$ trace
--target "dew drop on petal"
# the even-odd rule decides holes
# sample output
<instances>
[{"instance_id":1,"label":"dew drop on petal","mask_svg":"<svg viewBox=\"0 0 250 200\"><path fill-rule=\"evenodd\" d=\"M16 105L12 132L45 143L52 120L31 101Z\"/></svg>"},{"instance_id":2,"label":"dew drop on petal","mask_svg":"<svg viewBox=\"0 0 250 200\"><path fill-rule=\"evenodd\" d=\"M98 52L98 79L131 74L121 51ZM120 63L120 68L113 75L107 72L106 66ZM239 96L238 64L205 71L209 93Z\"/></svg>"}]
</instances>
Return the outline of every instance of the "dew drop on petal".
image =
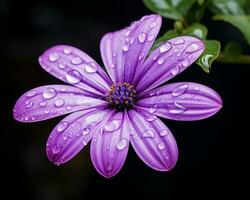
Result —
<instances>
[{"instance_id":1,"label":"dew drop on petal","mask_svg":"<svg viewBox=\"0 0 250 200\"><path fill-rule=\"evenodd\" d=\"M118 142L116 147L117 147L118 150L122 150L126 148L127 147L129 142L128 141L125 137L124 139L122 139Z\"/></svg>"},{"instance_id":2,"label":"dew drop on petal","mask_svg":"<svg viewBox=\"0 0 250 200\"><path fill-rule=\"evenodd\" d=\"M85 65L85 71L88 73L95 73L97 71L97 67L95 63L91 62L91 63Z\"/></svg>"},{"instance_id":3,"label":"dew drop on petal","mask_svg":"<svg viewBox=\"0 0 250 200\"><path fill-rule=\"evenodd\" d=\"M45 101L43 101L39 103L40 108L41 107L43 107L47 106L47 102Z\"/></svg>"},{"instance_id":4,"label":"dew drop on petal","mask_svg":"<svg viewBox=\"0 0 250 200\"><path fill-rule=\"evenodd\" d=\"M159 58L157 62L159 65L163 64L165 60L164 56L163 56Z\"/></svg>"},{"instance_id":5,"label":"dew drop on petal","mask_svg":"<svg viewBox=\"0 0 250 200\"><path fill-rule=\"evenodd\" d=\"M174 97L178 96L183 95L181 94L185 93L189 86L186 82L185 84L178 86L174 89L173 88L172 95L172 96L176 96Z\"/></svg>"},{"instance_id":6,"label":"dew drop on petal","mask_svg":"<svg viewBox=\"0 0 250 200\"><path fill-rule=\"evenodd\" d=\"M68 48L66 48L63 50L64 54L68 55L69 54L72 52L72 49Z\"/></svg>"},{"instance_id":7,"label":"dew drop on petal","mask_svg":"<svg viewBox=\"0 0 250 200\"><path fill-rule=\"evenodd\" d=\"M144 33L140 33L138 36L138 40L140 44L141 43L145 42L147 34L146 36L146 33L142 32Z\"/></svg>"},{"instance_id":8,"label":"dew drop on petal","mask_svg":"<svg viewBox=\"0 0 250 200\"><path fill-rule=\"evenodd\" d=\"M82 142L83 145L86 146L88 142L87 141L83 139Z\"/></svg>"},{"instance_id":9,"label":"dew drop on petal","mask_svg":"<svg viewBox=\"0 0 250 200\"><path fill-rule=\"evenodd\" d=\"M174 67L171 71L172 75L174 76L178 74L180 70L178 66Z\"/></svg>"},{"instance_id":10,"label":"dew drop on petal","mask_svg":"<svg viewBox=\"0 0 250 200\"><path fill-rule=\"evenodd\" d=\"M165 144L161 142L157 145L157 146L159 150L164 150L165 148Z\"/></svg>"},{"instance_id":11,"label":"dew drop on petal","mask_svg":"<svg viewBox=\"0 0 250 200\"><path fill-rule=\"evenodd\" d=\"M139 61L143 59L144 57L144 53L141 53L138 59L139 59Z\"/></svg>"},{"instance_id":12,"label":"dew drop on petal","mask_svg":"<svg viewBox=\"0 0 250 200\"><path fill-rule=\"evenodd\" d=\"M79 72L75 70L72 70L68 72L65 77L68 82L72 84L74 84L79 83L81 79L81 75L80 72Z\"/></svg>"},{"instance_id":13,"label":"dew drop on petal","mask_svg":"<svg viewBox=\"0 0 250 200\"><path fill-rule=\"evenodd\" d=\"M147 116L145 119L146 121L151 122L156 120L158 118L154 115L149 115L151 116Z\"/></svg>"},{"instance_id":14,"label":"dew drop on petal","mask_svg":"<svg viewBox=\"0 0 250 200\"><path fill-rule=\"evenodd\" d=\"M26 108L29 109L33 107L34 103L33 101L29 100L27 101L26 102Z\"/></svg>"},{"instance_id":15,"label":"dew drop on petal","mask_svg":"<svg viewBox=\"0 0 250 200\"><path fill-rule=\"evenodd\" d=\"M80 133L81 127L81 123L77 122L75 122L70 125L69 130L73 135L78 133L79 131Z\"/></svg>"},{"instance_id":16,"label":"dew drop on petal","mask_svg":"<svg viewBox=\"0 0 250 200\"><path fill-rule=\"evenodd\" d=\"M163 53L169 51L171 48L171 44L168 42L164 44L160 47L160 52Z\"/></svg>"},{"instance_id":17,"label":"dew drop on petal","mask_svg":"<svg viewBox=\"0 0 250 200\"><path fill-rule=\"evenodd\" d=\"M191 44L191 45L187 47L186 52L188 53L192 53L197 51L203 48L201 47L203 46L193 43L195 44Z\"/></svg>"},{"instance_id":18,"label":"dew drop on petal","mask_svg":"<svg viewBox=\"0 0 250 200\"><path fill-rule=\"evenodd\" d=\"M153 34L148 36L148 41L150 42L154 40L155 36Z\"/></svg>"},{"instance_id":19,"label":"dew drop on petal","mask_svg":"<svg viewBox=\"0 0 250 200\"><path fill-rule=\"evenodd\" d=\"M83 136L84 135L88 135L90 133L90 129L88 128L84 128L82 131Z\"/></svg>"},{"instance_id":20,"label":"dew drop on petal","mask_svg":"<svg viewBox=\"0 0 250 200\"><path fill-rule=\"evenodd\" d=\"M159 134L161 134L159 135L163 137L169 134L169 132L165 129L161 131L160 132Z\"/></svg>"},{"instance_id":21,"label":"dew drop on petal","mask_svg":"<svg viewBox=\"0 0 250 200\"><path fill-rule=\"evenodd\" d=\"M195 86L193 89L193 90L198 91L200 90L199 86Z\"/></svg>"},{"instance_id":22,"label":"dew drop on petal","mask_svg":"<svg viewBox=\"0 0 250 200\"><path fill-rule=\"evenodd\" d=\"M79 57L77 56L71 59L71 63L75 65L78 65L82 63L82 59Z\"/></svg>"},{"instance_id":23,"label":"dew drop on petal","mask_svg":"<svg viewBox=\"0 0 250 200\"><path fill-rule=\"evenodd\" d=\"M185 67L189 66L189 63L188 59L184 59L184 61L182 61L182 65Z\"/></svg>"},{"instance_id":24,"label":"dew drop on petal","mask_svg":"<svg viewBox=\"0 0 250 200\"><path fill-rule=\"evenodd\" d=\"M57 154L61 151L61 147L57 144L53 146L52 149L53 154Z\"/></svg>"},{"instance_id":25,"label":"dew drop on petal","mask_svg":"<svg viewBox=\"0 0 250 200\"><path fill-rule=\"evenodd\" d=\"M177 40L172 43L176 45L184 44L185 43L184 39L181 38L177 39Z\"/></svg>"},{"instance_id":26,"label":"dew drop on petal","mask_svg":"<svg viewBox=\"0 0 250 200\"><path fill-rule=\"evenodd\" d=\"M62 123L61 121L57 127L57 131L60 132L64 131L68 126L68 122L64 121L62 121Z\"/></svg>"},{"instance_id":27,"label":"dew drop on petal","mask_svg":"<svg viewBox=\"0 0 250 200\"><path fill-rule=\"evenodd\" d=\"M127 52L129 49L129 45L125 43L123 46L123 51Z\"/></svg>"},{"instance_id":28,"label":"dew drop on petal","mask_svg":"<svg viewBox=\"0 0 250 200\"><path fill-rule=\"evenodd\" d=\"M150 107L149 112L153 114L154 113L158 110L157 109L156 107Z\"/></svg>"},{"instance_id":29,"label":"dew drop on petal","mask_svg":"<svg viewBox=\"0 0 250 200\"><path fill-rule=\"evenodd\" d=\"M122 121L119 119L115 120L114 120L107 122L107 123L104 127L104 129L108 132L112 132L118 130L120 128Z\"/></svg>"},{"instance_id":30,"label":"dew drop on petal","mask_svg":"<svg viewBox=\"0 0 250 200\"><path fill-rule=\"evenodd\" d=\"M155 28L157 26L157 22L154 21L150 23L149 27L151 28Z\"/></svg>"},{"instance_id":31,"label":"dew drop on petal","mask_svg":"<svg viewBox=\"0 0 250 200\"><path fill-rule=\"evenodd\" d=\"M63 63L59 63L58 66L58 68L63 69L67 66Z\"/></svg>"},{"instance_id":32,"label":"dew drop on petal","mask_svg":"<svg viewBox=\"0 0 250 200\"><path fill-rule=\"evenodd\" d=\"M48 99L50 99L56 96L57 94L55 90L55 89L48 87L50 88L46 88L43 93L42 96L43 94L43 98Z\"/></svg>"},{"instance_id":33,"label":"dew drop on petal","mask_svg":"<svg viewBox=\"0 0 250 200\"><path fill-rule=\"evenodd\" d=\"M30 91L26 94L26 97L33 97L38 93L34 90Z\"/></svg>"},{"instance_id":34,"label":"dew drop on petal","mask_svg":"<svg viewBox=\"0 0 250 200\"><path fill-rule=\"evenodd\" d=\"M59 59L59 55L56 53L51 53L49 56L49 60L52 62L54 62L58 60Z\"/></svg>"},{"instance_id":35,"label":"dew drop on petal","mask_svg":"<svg viewBox=\"0 0 250 200\"><path fill-rule=\"evenodd\" d=\"M60 99L56 99L54 103L54 104L56 107L60 107L64 105L65 103L63 99L59 98Z\"/></svg>"},{"instance_id":36,"label":"dew drop on petal","mask_svg":"<svg viewBox=\"0 0 250 200\"><path fill-rule=\"evenodd\" d=\"M152 130L147 130L142 133L142 137L147 138L152 138L156 135L155 134Z\"/></svg>"}]
</instances>

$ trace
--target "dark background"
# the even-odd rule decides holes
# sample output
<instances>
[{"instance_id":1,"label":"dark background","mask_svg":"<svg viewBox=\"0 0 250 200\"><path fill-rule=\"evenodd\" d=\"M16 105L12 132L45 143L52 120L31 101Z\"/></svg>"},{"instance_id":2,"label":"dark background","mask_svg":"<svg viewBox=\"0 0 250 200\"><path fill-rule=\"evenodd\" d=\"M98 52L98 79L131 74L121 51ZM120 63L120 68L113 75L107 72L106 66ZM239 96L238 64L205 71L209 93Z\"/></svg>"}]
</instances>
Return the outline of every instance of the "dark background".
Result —
<instances>
[{"instance_id":1,"label":"dark background","mask_svg":"<svg viewBox=\"0 0 250 200\"><path fill-rule=\"evenodd\" d=\"M139 159L131 148L124 166L118 175L111 179L105 179L97 173L91 163L89 152L89 145L69 162L62 166L58 167L50 163L46 157L45 146L49 133L62 117L38 123L24 124L15 121L12 117L12 109L16 101L25 91L41 85L62 83L44 71L39 65L37 61L38 56L46 49L56 44L69 44L83 50L94 58L97 62L102 63L99 51L99 41L104 33L125 27L133 21L150 12L141 1L136 0L110 1L84 0L66 1L26 1L0 0L0 11L1 23L0 28L1 98L1 134L1 176L2 188L1 199L33 199L37 200L78 199L117 199L132 198L165 200L188 199L212 199L234 197L241 200L246 192L247 162L249 158L249 144L248 140L249 130L249 86L250 65L213 63L211 74L207 75L198 66L194 65L172 81L190 81L202 83L218 91L224 102L224 107L218 114L206 120L193 122L181 122L164 120L175 136L179 147L180 156L177 165L171 172L165 173L155 171L149 168ZM221 22L211 22L209 13L207 12L205 20L209 27L209 38L221 40L223 45L230 39L240 42L244 47L244 51L249 53L249 49L242 36L236 29ZM172 21L164 20L162 31L172 28Z\"/></svg>"}]
</instances>

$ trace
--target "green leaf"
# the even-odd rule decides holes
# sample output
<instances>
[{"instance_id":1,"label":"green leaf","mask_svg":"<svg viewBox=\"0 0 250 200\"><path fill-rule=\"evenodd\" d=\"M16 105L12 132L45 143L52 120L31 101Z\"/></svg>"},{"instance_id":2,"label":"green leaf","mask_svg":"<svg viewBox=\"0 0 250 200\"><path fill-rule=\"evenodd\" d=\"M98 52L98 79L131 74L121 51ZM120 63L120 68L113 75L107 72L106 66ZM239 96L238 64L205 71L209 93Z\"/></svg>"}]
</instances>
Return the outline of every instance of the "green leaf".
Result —
<instances>
[{"instance_id":1,"label":"green leaf","mask_svg":"<svg viewBox=\"0 0 250 200\"><path fill-rule=\"evenodd\" d=\"M205 43L205 49L203 53L196 62L206 73L209 73L211 69L211 65L214 60L218 57L220 50L220 42L215 40L206 40Z\"/></svg>"},{"instance_id":2,"label":"green leaf","mask_svg":"<svg viewBox=\"0 0 250 200\"><path fill-rule=\"evenodd\" d=\"M190 8L193 4L196 1L194 0L143 0L144 4L152 11L157 13L164 17L169 18L175 20L185 21L185 17L187 14Z\"/></svg>"},{"instance_id":3,"label":"green leaf","mask_svg":"<svg viewBox=\"0 0 250 200\"><path fill-rule=\"evenodd\" d=\"M205 0L197 0L198 4L201 5L203 4Z\"/></svg>"},{"instance_id":4,"label":"green leaf","mask_svg":"<svg viewBox=\"0 0 250 200\"><path fill-rule=\"evenodd\" d=\"M216 15L212 18L215 20L221 20L227 22L231 24L240 30L246 39L249 45L250 45L250 15L235 16L233 15Z\"/></svg>"},{"instance_id":5,"label":"green leaf","mask_svg":"<svg viewBox=\"0 0 250 200\"><path fill-rule=\"evenodd\" d=\"M192 24L192 25L188 27L184 30L182 35L188 35L197 37L201 39L201 40L205 40L207 36L207 31L208 33L206 26L203 25L199 23L196 23Z\"/></svg>"},{"instance_id":6,"label":"green leaf","mask_svg":"<svg viewBox=\"0 0 250 200\"><path fill-rule=\"evenodd\" d=\"M242 49L240 44L236 42L229 42L226 46L224 50L224 56L229 56L233 58L236 58L242 55Z\"/></svg>"},{"instance_id":7,"label":"green leaf","mask_svg":"<svg viewBox=\"0 0 250 200\"><path fill-rule=\"evenodd\" d=\"M217 14L234 15L241 15L245 14L244 7L247 6L247 2L250 0L216 0L212 0L210 6L210 10L215 13Z\"/></svg>"},{"instance_id":8,"label":"green leaf","mask_svg":"<svg viewBox=\"0 0 250 200\"><path fill-rule=\"evenodd\" d=\"M178 33L177 32L173 30L170 30L168 31L162 36L157 39L154 43L152 49L151 47L151 51L159 47L161 43L173 38L178 36Z\"/></svg>"}]
</instances>

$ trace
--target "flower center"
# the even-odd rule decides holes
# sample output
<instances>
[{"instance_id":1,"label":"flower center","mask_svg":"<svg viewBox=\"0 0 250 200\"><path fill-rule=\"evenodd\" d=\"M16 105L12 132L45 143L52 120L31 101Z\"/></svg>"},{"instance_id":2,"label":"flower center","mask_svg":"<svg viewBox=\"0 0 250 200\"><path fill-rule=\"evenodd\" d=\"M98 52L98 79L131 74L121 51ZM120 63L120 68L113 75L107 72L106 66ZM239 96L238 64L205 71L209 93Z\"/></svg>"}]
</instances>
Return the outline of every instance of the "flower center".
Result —
<instances>
[{"instance_id":1,"label":"flower center","mask_svg":"<svg viewBox=\"0 0 250 200\"><path fill-rule=\"evenodd\" d=\"M120 83L114 84L110 87L110 91L107 93L106 100L109 103L110 107L115 108L118 110L122 110L127 109L132 107L135 101L136 92L133 86L133 85L130 84L125 82L124 83L118 82Z\"/></svg>"}]
</instances>

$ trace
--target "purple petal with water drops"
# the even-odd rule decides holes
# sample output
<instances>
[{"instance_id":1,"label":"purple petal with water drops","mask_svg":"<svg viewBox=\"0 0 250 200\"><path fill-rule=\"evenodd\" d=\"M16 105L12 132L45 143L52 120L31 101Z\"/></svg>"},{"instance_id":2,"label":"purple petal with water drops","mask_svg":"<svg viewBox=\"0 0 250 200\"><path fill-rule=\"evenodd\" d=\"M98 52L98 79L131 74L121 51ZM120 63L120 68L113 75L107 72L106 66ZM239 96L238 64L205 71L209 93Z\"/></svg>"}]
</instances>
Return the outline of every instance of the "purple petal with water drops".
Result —
<instances>
[{"instance_id":1,"label":"purple petal with water drops","mask_svg":"<svg viewBox=\"0 0 250 200\"><path fill-rule=\"evenodd\" d=\"M109 87L112 83L108 76L98 64L90 57L79 49L70 46L64 45L59 45L51 48L45 51L39 58L39 62L42 67L48 72L59 79L73 85L96 94L100 95L105 94Z\"/></svg>"},{"instance_id":2,"label":"purple petal with water drops","mask_svg":"<svg viewBox=\"0 0 250 200\"><path fill-rule=\"evenodd\" d=\"M91 144L91 158L94 165L97 171L103 176L107 178L113 177L119 172L123 165L125 161L128 152L129 144L128 118L127 114L122 112L118 112L111 117L101 125L99 127L95 132L92 139Z\"/></svg>"},{"instance_id":3,"label":"purple petal with water drops","mask_svg":"<svg viewBox=\"0 0 250 200\"><path fill-rule=\"evenodd\" d=\"M129 116L130 120L130 126L128 129L130 133L130 140L133 147L137 154L145 164L152 168L156 170L163 171L168 171L172 169L175 165L177 161L178 157L178 150L176 142L174 137L170 131L162 121L158 118L150 113L144 111L140 109L136 110L132 110L128 111Z\"/></svg>"},{"instance_id":4,"label":"purple petal with water drops","mask_svg":"<svg viewBox=\"0 0 250 200\"><path fill-rule=\"evenodd\" d=\"M114 82L127 82L131 83L135 70L139 66L143 63L158 33L161 26L161 17L157 15L148 15L150 16L145 16L140 20L132 23L131 26L126 28L122 30L107 34L102 38L100 46L101 53L103 61L109 74L111 78Z\"/></svg>"},{"instance_id":5,"label":"purple petal with water drops","mask_svg":"<svg viewBox=\"0 0 250 200\"><path fill-rule=\"evenodd\" d=\"M109 114L110 110L101 110L91 109L89 110L85 110L76 112L70 115L65 118L54 128L49 137L46 145L46 149L47 155L50 161L57 165L63 164L72 158L89 142L92 137L94 130L106 117Z\"/></svg>"},{"instance_id":6,"label":"purple petal with water drops","mask_svg":"<svg viewBox=\"0 0 250 200\"><path fill-rule=\"evenodd\" d=\"M85 91L76 87L65 85L47 85L45 86L37 87L27 92L20 97L16 103L13 112L14 118L19 121L24 122L33 122L40 121L52 118L69 113L79 110L92 108L104 107L106 106L106 102L102 100L90 96L89 92L85 92Z\"/></svg>"},{"instance_id":7,"label":"purple petal with water drops","mask_svg":"<svg viewBox=\"0 0 250 200\"><path fill-rule=\"evenodd\" d=\"M200 84L196 83L184 82L175 83L163 86L146 93L139 97L141 99L137 102L137 106L143 107L151 113L165 118L176 120L189 121L198 120L210 117L216 113L221 109L222 105L222 100L220 96L216 92L210 88Z\"/></svg>"},{"instance_id":8,"label":"purple petal with water drops","mask_svg":"<svg viewBox=\"0 0 250 200\"><path fill-rule=\"evenodd\" d=\"M186 36L180 36L182 37L177 37L170 40L163 44L153 52L145 62L142 67L137 69L133 82L136 86L136 90L138 93L148 91L158 86L168 80L174 77L180 73L193 63L201 55L204 50L204 45L202 41L194 37Z\"/></svg>"}]
</instances>

